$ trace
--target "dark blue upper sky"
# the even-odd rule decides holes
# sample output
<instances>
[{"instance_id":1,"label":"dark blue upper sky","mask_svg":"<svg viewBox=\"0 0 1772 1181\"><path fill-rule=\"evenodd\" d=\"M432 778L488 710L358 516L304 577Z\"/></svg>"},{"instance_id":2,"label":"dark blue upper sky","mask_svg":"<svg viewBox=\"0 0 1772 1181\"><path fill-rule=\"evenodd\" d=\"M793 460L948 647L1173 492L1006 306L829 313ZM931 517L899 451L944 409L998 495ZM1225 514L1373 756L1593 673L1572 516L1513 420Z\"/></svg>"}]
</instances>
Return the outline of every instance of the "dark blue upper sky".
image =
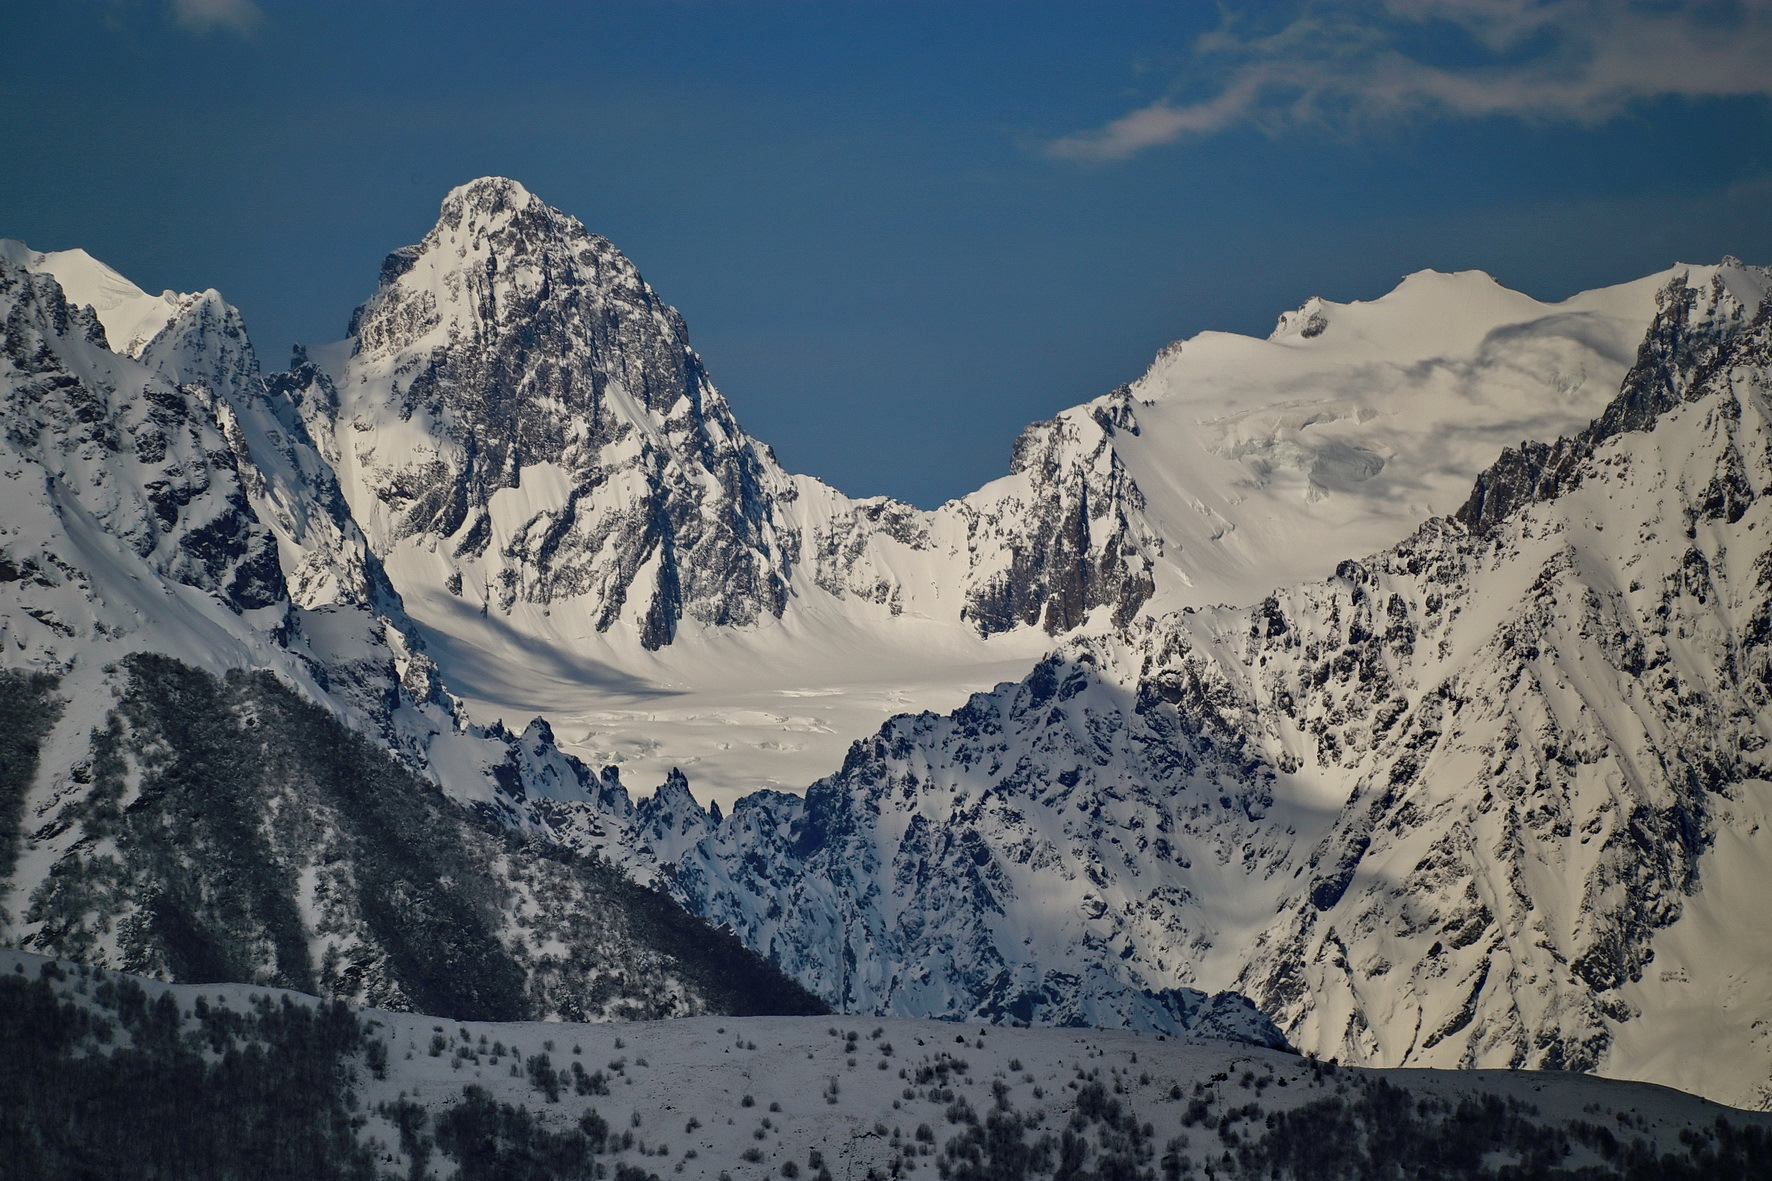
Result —
<instances>
[{"instance_id":1,"label":"dark blue upper sky","mask_svg":"<svg viewBox=\"0 0 1772 1181\"><path fill-rule=\"evenodd\" d=\"M1133 379L1166 341L1210 328L1259 333L1307 297L1375 298L1409 270L1478 268L1543 299L1726 253L1772 263L1772 7L1764 0L1678 5L1566 0L1361 0L1258 6L1021 0L533 3L279 3L274 0L0 0L0 233L44 250L82 246L150 290L215 287L243 310L267 366L281 366L291 343L337 340L387 252L424 234L446 189L480 174L507 174L613 240L688 320L693 340L744 423L788 464L856 494L889 493L929 507L1002 473L1020 426Z\"/></svg>"}]
</instances>

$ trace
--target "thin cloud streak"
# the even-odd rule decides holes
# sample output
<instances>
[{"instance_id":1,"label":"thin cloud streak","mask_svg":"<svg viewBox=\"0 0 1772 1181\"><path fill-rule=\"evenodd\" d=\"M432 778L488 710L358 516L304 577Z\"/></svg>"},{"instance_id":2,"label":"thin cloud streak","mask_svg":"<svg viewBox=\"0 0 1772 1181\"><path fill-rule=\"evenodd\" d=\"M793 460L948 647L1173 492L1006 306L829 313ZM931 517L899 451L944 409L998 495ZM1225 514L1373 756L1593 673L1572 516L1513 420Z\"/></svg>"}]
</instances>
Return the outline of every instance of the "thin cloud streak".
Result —
<instances>
[{"instance_id":1,"label":"thin cloud streak","mask_svg":"<svg viewBox=\"0 0 1772 1181\"><path fill-rule=\"evenodd\" d=\"M1273 131L1306 124L1341 128L1425 118L1502 116L1595 123L1614 117L1641 100L1674 96L1698 99L1772 95L1772 0L1658 10L1596 0L1357 0L1351 3L1313 5L1279 32L1261 38L1240 38L1230 23L1196 43L1197 57L1224 77L1215 94L1199 102L1166 97L1092 130L1050 142L1047 155L1084 162L1120 161L1144 150L1245 122ZM1484 66L1458 69L1423 61L1406 51L1402 36L1434 27L1457 30L1496 60Z\"/></svg>"},{"instance_id":2,"label":"thin cloud streak","mask_svg":"<svg viewBox=\"0 0 1772 1181\"><path fill-rule=\"evenodd\" d=\"M245 36L255 34L265 21L265 14L254 0L171 0L170 8L173 17L179 25L195 32L225 31Z\"/></svg>"}]
</instances>

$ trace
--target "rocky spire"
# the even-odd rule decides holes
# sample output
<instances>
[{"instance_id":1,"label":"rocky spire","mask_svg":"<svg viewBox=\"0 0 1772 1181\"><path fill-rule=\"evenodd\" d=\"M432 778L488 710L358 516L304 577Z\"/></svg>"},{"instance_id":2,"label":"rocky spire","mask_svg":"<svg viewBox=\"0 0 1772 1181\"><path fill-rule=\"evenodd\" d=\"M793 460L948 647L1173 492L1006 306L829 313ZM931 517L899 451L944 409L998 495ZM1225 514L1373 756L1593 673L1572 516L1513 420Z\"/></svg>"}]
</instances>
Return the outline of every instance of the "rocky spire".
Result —
<instances>
[{"instance_id":1,"label":"rocky spire","mask_svg":"<svg viewBox=\"0 0 1772 1181\"><path fill-rule=\"evenodd\" d=\"M742 624L782 613L788 597L789 559L772 506L786 479L763 448L743 433L690 347L683 321L609 242L505 178L484 178L450 191L435 226L421 242L388 255L378 291L352 318L353 341L336 420L320 427L337 440L354 507L384 556L403 544L447 564L446 583L482 612L575 603L601 632L627 618L651 649L669 643L685 614L710 624Z\"/></svg>"}]
</instances>

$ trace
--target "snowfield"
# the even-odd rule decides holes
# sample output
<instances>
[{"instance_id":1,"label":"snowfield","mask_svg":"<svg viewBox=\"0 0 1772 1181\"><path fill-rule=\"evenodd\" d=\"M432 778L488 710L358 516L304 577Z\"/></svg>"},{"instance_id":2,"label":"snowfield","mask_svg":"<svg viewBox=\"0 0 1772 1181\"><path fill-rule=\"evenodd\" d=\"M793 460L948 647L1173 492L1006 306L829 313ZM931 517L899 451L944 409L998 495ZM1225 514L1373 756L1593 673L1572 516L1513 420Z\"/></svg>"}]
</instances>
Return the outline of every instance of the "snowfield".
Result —
<instances>
[{"instance_id":1,"label":"snowfield","mask_svg":"<svg viewBox=\"0 0 1772 1181\"><path fill-rule=\"evenodd\" d=\"M1637 1142L1655 1160L1668 1153L1675 1178L1706 1174L1677 1171L1689 1152L1683 1138L1714 1142L1720 1120L1750 1132L1772 1130L1772 1117L1725 1108L1670 1089L1564 1073L1355 1069L1233 1043L1111 1031L1010 1027L895 1019L870 1022L839 1018L704 1018L596 1025L457 1022L412 1013L360 1010L357 1014L380 1049L348 1063L362 1120L355 1133L387 1174L406 1175L416 1140L401 1138L399 1107L415 1104L431 1132L478 1087L482 1102L525 1109L543 1134L570 1137L591 1126L604 1148L591 1159L665 1177L944 1177L996 1162L1017 1164L1011 1176L1054 1174L1066 1159L1091 1170L1160 1170L1163 1176L1269 1177L1264 1161L1310 1158L1317 1176L1358 1176L1365 1160L1386 1160L1384 1142L1439 1128L1436 1111L1472 1146L1446 1139L1433 1158L1455 1169L1462 1148L1488 1169L1531 1161L1613 1175L1620 1161L1600 1145ZM259 1002L313 1005L313 998L239 985L165 985L142 980L151 1006L163 992L177 1000L186 1029L197 1030L195 1005L247 1013ZM66 964L55 994L104 1016L93 975ZM0 973L40 974L42 959L0 950ZM426 1164L447 1179L453 1161L427 1143ZM1277 1155L1278 1144L1289 1117L1298 1121L1299 1142Z\"/></svg>"}]
</instances>

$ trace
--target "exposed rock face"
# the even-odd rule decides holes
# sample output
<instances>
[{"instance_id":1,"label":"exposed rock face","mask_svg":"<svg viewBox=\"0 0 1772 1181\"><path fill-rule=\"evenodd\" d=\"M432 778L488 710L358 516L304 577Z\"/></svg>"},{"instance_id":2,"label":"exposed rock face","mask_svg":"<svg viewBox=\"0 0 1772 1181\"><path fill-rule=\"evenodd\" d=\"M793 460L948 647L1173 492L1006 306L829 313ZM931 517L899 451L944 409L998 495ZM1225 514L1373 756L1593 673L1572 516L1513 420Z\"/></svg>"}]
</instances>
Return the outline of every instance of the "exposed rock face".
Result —
<instances>
[{"instance_id":1,"label":"exposed rock face","mask_svg":"<svg viewBox=\"0 0 1772 1181\"><path fill-rule=\"evenodd\" d=\"M401 614L397 598L349 511L330 465L318 454L296 409L303 391L326 380L298 351L292 370L266 383L238 311L212 290L184 298L164 328L138 346L135 358L207 403L228 441L256 516L276 535L290 601L304 609L336 604L363 607L397 619Z\"/></svg>"},{"instance_id":2,"label":"exposed rock face","mask_svg":"<svg viewBox=\"0 0 1772 1181\"><path fill-rule=\"evenodd\" d=\"M1185 981L1246 992L1303 1050L1376 1064L1651 1070L1614 1050L1645 1003L1679 1004L1642 990L1658 938L1700 900L1750 888L1756 862L1738 850L1772 809L1766 753L1772 737L1772 501L1772 302L1750 284L1698 293L1676 281L1619 398L1582 438L1547 449L1569 457L1554 480L1475 498L1471 524L1434 520L1401 545L1256 605L1138 621L1113 639L1073 641L1023 681L977 697L955 715L896 718L802 800L755 796L679 865L678 893L831 999L872 1011L1131 1015L1118 999ZM1657 978L1706 988L1706 960L1668 961ZM1760 1068L1750 1064L1707 1080L1715 1095Z\"/></svg>"},{"instance_id":3,"label":"exposed rock face","mask_svg":"<svg viewBox=\"0 0 1772 1181\"><path fill-rule=\"evenodd\" d=\"M1350 799L1310 856L1308 889L1258 944L1240 980L1305 1046L1377 1061L1640 1070L1609 1055L1613 1041L1637 1013L1629 996L1653 957L1656 931L1676 922L1702 883L1724 888L1743 868L1712 849L1719 831L1754 827L1765 802L1772 630L1765 623L1772 556L1756 519L1772 474L1766 393L1772 358L1762 292L1713 301L1713 314L1693 316L1689 289L1675 284L1622 395L1576 447L1554 486L1539 486L1474 536L1437 526L1367 564L1348 564L1329 604L1278 603L1293 641L1252 651L1268 703L1315 741L1317 758L1353 772ZM1342 678L1360 689L1314 717L1309 705ZM1662 980L1671 972L1704 978L1703 963L1659 964ZM1324 620L1323 606L1341 627L1299 626L1299 616Z\"/></svg>"},{"instance_id":4,"label":"exposed rock face","mask_svg":"<svg viewBox=\"0 0 1772 1181\"><path fill-rule=\"evenodd\" d=\"M26 270L16 259L0 253L0 381L8 392L2 408L10 514L7 564L53 588L66 578L81 579L73 554L42 548L53 537L102 529L174 582L214 593L238 612L276 606L286 600L275 540L255 517L235 453L200 394L196 398L137 362L109 352L103 327L89 309L70 307L54 278ZM62 620L64 631L79 626Z\"/></svg>"},{"instance_id":5,"label":"exposed rock face","mask_svg":"<svg viewBox=\"0 0 1772 1181\"><path fill-rule=\"evenodd\" d=\"M1114 449L1115 432L1139 433L1130 396L1125 390L1050 421L1033 424L1018 438L1012 454L1011 475L1025 482L1024 494L976 495L952 506L966 522L975 554L995 547L1006 552L1007 563L984 564L970 581L963 613L985 635L1036 624L1055 637L1082 627L1092 610L1106 606L1112 627L1125 627L1153 593L1152 558L1162 545L1140 516L1144 499Z\"/></svg>"},{"instance_id":6,"label":"exposed rock face","mask_svg":"<svg viewBox=\"0 0 1772 1181\"><path fill-rule=\"evenodd\" d=\"M647 649L671 643L684 619L709 627L747 626L782 615L796 595L850 599L886 610L963 615L982 635L1034 624L1056 634L1076 628L1096 606L1128 619L1150 594L1149 561L1136 517L1139 496L1111 451L1112 414L1130 423L1127 407L1076 411L1030 429L1016 448L1012 479L932 514L885 499L853 501L818 482L784 473L767 448L744 433L689 345L684 324L612 245L507 179L486 178L452 191L425 240L388 256L378 292L352 317L353 349L332 395L302 399L306 425L342 474L345 494L405 595L442 584L473 607L526 622L526 609L582 617L596 632L631 629ZM908 583L897 555L922 554Z\"/></svg>"},{"instance_id":7,"label":"exposed rock face","mask_svg":"<svg viewBox=\"0 0 1772 1181\"><path fill-rule=\"evenodd\" d=\"M378 292L353 317L354 346L336 408L316 403L308 412L357 480L346 488L381 553L405 542L435 555L455 580L493 609L576 600L601 631L631 613L648 648L669 643L685 614L710 625L747 624L781 613L787 600L792 547L773 511L787 484L762 447L743 434L689 346L684 324L612 245L509 181L489 178L453 191L425 241L389 256Z\"/></svg>"}]
</instances>

